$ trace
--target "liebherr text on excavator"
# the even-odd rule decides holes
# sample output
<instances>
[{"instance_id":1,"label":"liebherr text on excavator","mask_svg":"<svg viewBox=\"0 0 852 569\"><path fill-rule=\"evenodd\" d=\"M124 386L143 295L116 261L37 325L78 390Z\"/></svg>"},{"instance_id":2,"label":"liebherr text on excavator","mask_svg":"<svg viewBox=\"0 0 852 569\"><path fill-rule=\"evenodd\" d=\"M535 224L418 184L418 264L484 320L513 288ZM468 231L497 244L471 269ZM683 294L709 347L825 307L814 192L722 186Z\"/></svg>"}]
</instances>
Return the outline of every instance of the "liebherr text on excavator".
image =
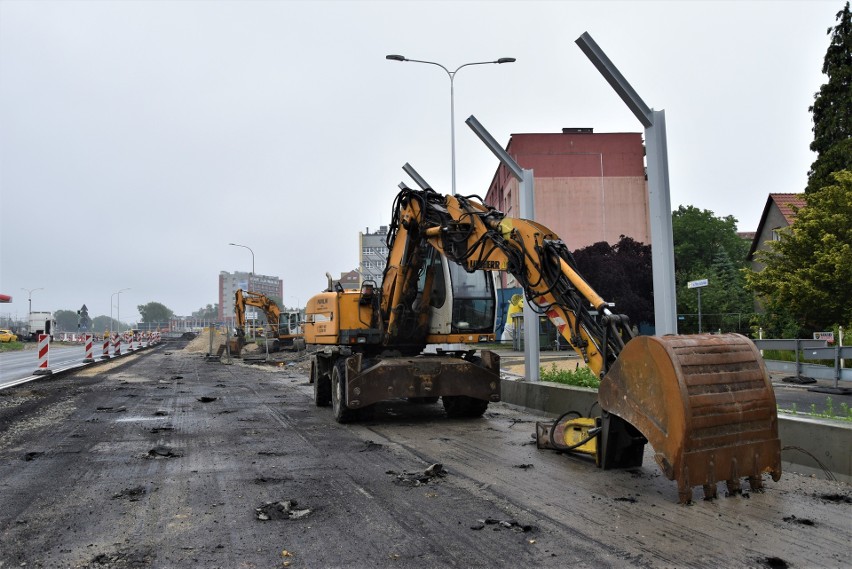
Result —
<instances>
[{"instance_id":1,"label":"liebherr text on excavator","mask_svg":"<svg viewBox=\"0 0 852 569\"><path fill-rule=\"evenodd\" d=\"M762 360L753 343L741 335L634 336L626 316L612 313L605 302L580 275L566 245L547 228L535 222L506 216L474 196L444 196L433 191L403 188L395 200L387 242L389 253L381 293L365 282L361 290L348 293L330 289L307 303L306 342L325 346L314 359L311 374L317 406L333 404L337 420L350 420L374 403L388 398L442 396L449 416L480 416L489 402L499 400L499 357L484 349L479 358L452 343L489 338L486 324L495 309L481 289L464 287L465 278L488 287L490 271L506 271L514 276L537 311L547 316L600 380L600 417L574 417L537 427L538 446L590 453L602 469L641 466L646 441L652 444L655 460L668 478L677 481L680 502L690 502L693 486L703 486L707 498L715 497L717 481L726 481L730 491L739 491L741 478L746 477L754 490L761 488L764 472L777 481L781 474L775 398ZM429 355L426 345L444 342ZM589 314L590 308L599 312L599 320Z\"/></svg>"}]
</instances>

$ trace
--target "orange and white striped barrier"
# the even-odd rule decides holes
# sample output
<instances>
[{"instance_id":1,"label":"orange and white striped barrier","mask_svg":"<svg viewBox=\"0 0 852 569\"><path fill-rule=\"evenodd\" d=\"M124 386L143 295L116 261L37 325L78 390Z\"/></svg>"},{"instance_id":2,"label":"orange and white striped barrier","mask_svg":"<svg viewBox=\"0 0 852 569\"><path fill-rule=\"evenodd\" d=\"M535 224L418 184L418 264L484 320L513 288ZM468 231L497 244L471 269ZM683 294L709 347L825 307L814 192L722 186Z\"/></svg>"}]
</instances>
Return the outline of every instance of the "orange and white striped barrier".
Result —
<instances>
[{"instance_id":1,"label":"orange and white striped barrier","mask_svg":"<svg viewBox=\"0 0 852 569\"><path fill-rule=\"evenodd\" d=\"M46 334L38 334L38 348L39 366L33 373L33 375L49 375L53 373L49 368L49 352L50 336Z\"/></svg>"},{"instance_id":2,"label":"orange and white striped barrier","mask_svg":"<svg viewBox=\"0 0 852 569\"><path fill-rule=\"evenodd\" d=\"M103 352L101 358L103 360L108 359L110 358L109 351L110 344L110 340L109 336L105 336L104 338L103 345Z\"/></svg>"},{"instance_id":3,"label":"orange and white striped barrier","mask_svg":"<svg viewBox=\"0 0 852 569\"><path fill-rule=\"evenodd\" d=\"M85 363L92 363L95 361L93 357L93 334L85 334L84 338L85 350L85 357L83 361Z\"/></svg>"}]
</instances>

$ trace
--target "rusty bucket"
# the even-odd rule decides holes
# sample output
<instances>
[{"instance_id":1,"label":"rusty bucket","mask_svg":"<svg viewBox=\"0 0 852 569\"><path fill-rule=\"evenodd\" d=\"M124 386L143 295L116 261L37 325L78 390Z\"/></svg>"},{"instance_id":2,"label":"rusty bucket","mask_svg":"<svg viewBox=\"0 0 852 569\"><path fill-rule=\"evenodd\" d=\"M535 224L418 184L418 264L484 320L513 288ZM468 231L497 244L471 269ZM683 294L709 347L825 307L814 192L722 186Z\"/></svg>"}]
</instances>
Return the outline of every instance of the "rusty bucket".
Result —
<instances>
[{"instance_id":1,"label":"rusty bucket","mask_svg":"<svg viewBox=\"0 0 852 569\"><path fill-rule=\"evenodd\" d=\"M753 342L737 333L724 335L642 336L629 341L601 383L599 396L602 409L630 423L649 441L655 452L655 459L668 479L677 481L680 502L691 502L693 486L703 485L706 498L715 498L717 481L726 481L729 492L739 492L741 477L747 477L753 490L762 489L762 473L769 473L776 482L781 476L780 442L778 438L776 400L762 359Z\"/></svg>"}]
</instances>

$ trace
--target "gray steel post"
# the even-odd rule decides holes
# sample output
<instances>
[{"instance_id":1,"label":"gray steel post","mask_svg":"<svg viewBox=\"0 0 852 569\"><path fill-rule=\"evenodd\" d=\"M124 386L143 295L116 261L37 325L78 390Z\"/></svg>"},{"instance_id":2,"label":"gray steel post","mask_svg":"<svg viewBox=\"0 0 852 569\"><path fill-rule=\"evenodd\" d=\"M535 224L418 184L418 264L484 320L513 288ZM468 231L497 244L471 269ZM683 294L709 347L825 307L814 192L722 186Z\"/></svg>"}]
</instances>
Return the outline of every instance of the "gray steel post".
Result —
<instances>
[{"instance_id":1,"label":"gray steel post","mask_svg":"<svg viewBox=\"0 0 852 569\"><path fill-rule=\"evenodd\" d=\"M466 122L479 138L510 171L519 182L519 198L520 218L534 220L535 215L534 200L534 179L533 170L523 169L516 162L496 141L472 114ZM539 315L529 306L529 302L525 297L524 308L524 334L525 376L528 381L540 381L540 356Z\"/></svg>"},{"instance_id":2,"label":"gray steel post","mask_svg":"<svg viewBox=\"0 0 852 569\"><path fill-rule=\"evenodd\" d=\"M584 32L575 42L595 66L645 128L645 133L649 195L649 207L652 247L652 267L654 291L655 325L657 335L677 334L677 319L670 195L668 172L665 120L664 111L656 111L648 107L645 103L587 32Z\"/></svg>"},{"instance_id":3,"label":"gray steel post","mask_svg":"<svg viewBox=\"0 0 852 569\"><path fill-rule=\"evenodd\" d=\"M655 319L656 335L677 334L677 314L671 205L667 151L665 111L652 110L653 124L645 129L648 178L649 206L652 247L652 274L654 293Z\"/></svg>"},{"instance_id":4,"label":"gray steel post","mask_svg":"<svg viewBox=\"0 0 852 569\"><path fill-rule=\"evenodd\" d=\"M525 377L530 381L540 381L540 356L539 315L531 306L529 301L525 299L523 312L524 316L524 333ZM533 170L524 168L520 188L520 218L534 220L535 218Z\"/></svg>"}]
</instances>

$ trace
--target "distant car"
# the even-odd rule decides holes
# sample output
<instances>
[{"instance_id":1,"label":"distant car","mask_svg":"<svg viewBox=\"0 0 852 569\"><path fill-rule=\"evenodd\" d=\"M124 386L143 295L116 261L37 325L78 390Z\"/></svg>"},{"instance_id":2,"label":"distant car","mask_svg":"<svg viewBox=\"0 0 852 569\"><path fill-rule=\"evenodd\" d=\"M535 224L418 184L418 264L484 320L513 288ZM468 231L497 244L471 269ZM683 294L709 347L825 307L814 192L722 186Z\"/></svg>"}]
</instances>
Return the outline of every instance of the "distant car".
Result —
<instances>
[{"instance_id":1,"label":"distant car","mask_svg":"<svg viewBox=\"0 0 852 569\"><path fill-rule=\"evenodd\" d=\"M7 329L0 329L0 342L16 342L18 339L17 335L13 333Z\"/></svg>"}]
</instances>

